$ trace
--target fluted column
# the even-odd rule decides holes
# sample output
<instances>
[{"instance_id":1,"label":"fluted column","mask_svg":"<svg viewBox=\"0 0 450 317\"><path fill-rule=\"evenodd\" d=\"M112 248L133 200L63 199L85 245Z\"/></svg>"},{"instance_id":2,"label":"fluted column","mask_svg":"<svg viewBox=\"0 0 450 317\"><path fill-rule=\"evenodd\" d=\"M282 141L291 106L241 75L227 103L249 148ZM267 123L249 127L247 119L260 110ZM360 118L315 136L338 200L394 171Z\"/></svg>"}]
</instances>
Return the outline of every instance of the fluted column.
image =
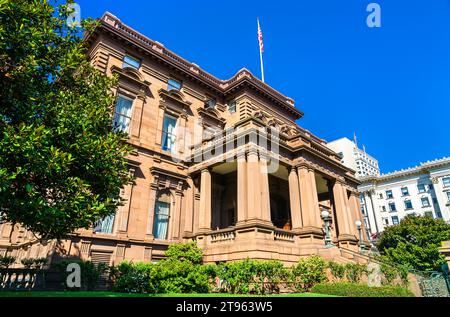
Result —
<instances>
[{"instance_id":1,"label":"fluted column","mask_svg":"<svg viewBox=\"0 0 450 317\"><path fill-rule=\"evenodd\" d=\"M175 191L175 195L174 216L172 220L173 225L172 238L176 239L180 238L180 228L181 216L182 198L183 194L182 193L181 186L179 186L179 188Z\"/></svg>"},{"instance_id":2,"label":"fluted column","mask_svg":"<svg viewBox=\"0 0 450 317\"><path fill-rule=\"evenodd\" d=\"M158 189L156 182L153 182L150 186L149 198L148 211L146 233L147 236L153 237L154 214L154 212L156 200L157 189Z\"/></svg>"},{"instance_id":3,"label":"fluted column","mask_svg":"<svg viewBox=\"0 0 450 317\"><path fill-rule=\"evenodd\" d=\"M210 170L206 168L201 171L200 197L199 223L199 231L209 231L211 228L211 204L212 186L211 175Z\"/></svg>"},{"instance_id":4,"label":"fluted column","mask_svg":"<svg viewBox=\"0 0 450 317\"><path fill-rule=\"evenodd\" d=\"M248 203L247 199L247 163L245 153L238 153L237 158L237 222L240 223L244 222L247 218L247 207Z\"/></svg>"},{"instance_id":5,"label":"fluted column","mask_svg":"<svg viewBox=\"0 0 450 317\"><path fill-rule=\"evenodd\" d=\"M321 228L322 226L320 216L320 211L318 201L317 191L315 179L314 175L314 171L306 166L298 166L298 174L300 194L300 202L302 215L303 227L310 227Z\"/></svg>"},{"instance_id":6,"label":"fluted column","mask_svg":"<svg viewBox=\"0 0 450 317\"><path fill-rule=\"evenodd\" d=\"M354 235L354 231L353 231L351 226L354 225L354 221L352 224L352 219L348 205L348 200L346 190L343 185L340 181L336 181L333 187L333 193L335 205L335 209L337 221L338 230L339 234L338 238L348 235Z\"/></svg>"},{"instance_id":7,"label":"fluted column","mask_svg":"<svg viewBox=\"0 0 450 317\"><path fill-rule=\"evenodd\" d=\"M302 219L300 201L300 196L299 187L298 176L297 172L295 168L290 168L288 180L289 182L289 187L290 207L291 213L292 229L298 229L302 227Z\"/></svg>"}]
</instances>

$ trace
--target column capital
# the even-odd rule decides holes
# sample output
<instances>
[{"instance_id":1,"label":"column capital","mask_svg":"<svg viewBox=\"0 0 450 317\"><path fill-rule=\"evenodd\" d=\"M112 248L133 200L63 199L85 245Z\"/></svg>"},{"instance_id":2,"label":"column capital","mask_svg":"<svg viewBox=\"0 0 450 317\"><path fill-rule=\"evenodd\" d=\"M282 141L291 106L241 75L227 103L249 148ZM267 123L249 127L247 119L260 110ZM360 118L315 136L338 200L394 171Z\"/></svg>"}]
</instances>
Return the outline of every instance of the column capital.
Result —
<instances>
[{"instance_id":1,"label":"column capital","mask_svg":"<svg viewBox=\"0 0 450 317\"><path fill-rule=\"evenodd\" d=\"M202 173L207 173L205 172L210 173L211 172L211 168L210 167L206 167L202 169L201 172Z\"/></svg>"}]
</instances>

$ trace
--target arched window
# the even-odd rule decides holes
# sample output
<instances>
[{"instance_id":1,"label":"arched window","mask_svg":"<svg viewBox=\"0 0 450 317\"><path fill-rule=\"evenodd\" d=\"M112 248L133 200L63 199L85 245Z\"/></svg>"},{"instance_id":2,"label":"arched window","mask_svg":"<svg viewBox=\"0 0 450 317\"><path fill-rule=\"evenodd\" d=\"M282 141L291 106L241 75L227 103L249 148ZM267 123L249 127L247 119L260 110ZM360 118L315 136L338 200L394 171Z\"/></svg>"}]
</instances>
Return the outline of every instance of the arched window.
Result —
<instances>
[{"instance_id":1,"label":"arched window","mask_svg":"<svg viewBox=\"0 0 450 317\"><path fill-rule=\"evenodd\" d=\"M170 212L170 200L171 202L170 196L166 193L162 193L158 198L155 204L154 226L153 231L155 239L160 239L164 240L167 239L168 233L169 220Z\"/></svg>"}]
</instances>

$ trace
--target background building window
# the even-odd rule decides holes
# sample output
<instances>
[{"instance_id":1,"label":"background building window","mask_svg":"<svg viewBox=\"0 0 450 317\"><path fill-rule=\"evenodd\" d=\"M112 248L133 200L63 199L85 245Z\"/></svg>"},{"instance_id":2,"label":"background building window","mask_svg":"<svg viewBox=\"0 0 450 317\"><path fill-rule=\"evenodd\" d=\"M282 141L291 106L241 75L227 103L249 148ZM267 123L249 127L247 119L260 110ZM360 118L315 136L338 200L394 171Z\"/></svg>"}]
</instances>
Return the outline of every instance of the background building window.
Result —
<instances>
[{"instance_id":1,"label":"background building window","mask_svg":"<svg viewBox=\"0 0 450 317\"><path fill-rule=\"evenodd\" d=\"M409 194L408 188L407 187L403 187L401 188L402 196L408 196Z\"/></svg>"},{"instance_id":2,"label":"background building window","mask_svg":"<svg viewBox=\"0 0 450 317\"><path fill-rule=\"evenodd\" d=\"M406 200L404 201L405 207L405 209L413 209L413 206L411 200Z\"/></svg>"},{"instance_id":3,"label":"background building window","mask_svg":"<svg viewBox=\"0 0 450 317\"><path fill-rule=\"evenodd\" d=\"M383 199L383 194L381 193L379 193L379 198L382 199Z\"/></svg>"},{"instance_id":4,"label":"background building window","mask_svg":"<svg viewBox=\"0 0 450 317\"><path fill-rule=\"evenodd\" d=\"M444 177L443 179L443 183L444 187L450 187L450 177Z\"/></svg>"},{"instance_id":5,"label":"background building window","mask_svg":"<svg viewBox=\"0 0 450 317\"><path fill-rule=\"evenodd\" d=\"M236 101L232 100L234 101L230 101L228 104L228 109L230 113L235 113L236 111Z\"/></svg>"},{"instance_id":6,"label":"background building window","mask_svg":"<svg viewBox=\"0 0 450 317\"><path fill-rule=\"evenodd\" d=\"M155 239L159 239L166 240L168 236L168 230L170 211L170 197L164 193L157 201L155 205L154 225L153 232Z\"/></svg>"},{"instance_id":7,"label":"background building window","mask_svg":"<svg viewBox=\"0 0 450 317\"><path fill-rule=\"evenodd\" d=\"M140 62L139 60L128 55L125 55L123 61L122 69L123 68L130 67L135 69L139 69L140 67Z\"/></svg>"},{"instance_id":8,"label":"background building window","mask_svg":"<svg viewBox=\"0 0 450 317\"><path fill-rule=\"evenodd\" d=\"M381 206L381 208L382 212L386 212L386 206Z\"/></svg>"},{"instance_id":9,"label":"background building window","mask_svg":"<svg viewBox=\"0 0 450 317\"><path fill-rule=\"evenodd\" d=\"M393 216L391 217L392 223L393 225L397 225L399 222L398 216Z\"/></svg>"},{"instance_id":10,"label":"background building window","mask_svg":"<svg viewBox=\"0 0 450 317\"><path fill-rule=\"evenodd\" d=\"M395 203L391 202L393 203L389 203L389 210L392 212L396 211L396 207Z\"/></svg>"},{"instance_id":11,"label":"background building window","mask_svg":"<svg viewBox=\"0 0 450 317\"><path fill-rule=\"evenodd\" d=\"M449 203L450 201L450 191L449 191L445 193L447 194L447 199Z\"/></svg>"},{"instance_id":12,"label":"background building window","mask_svg":"<svg viewBox=\"0 0 450 317\"><path fill-rule=\"evenodd\" d=\"M131 120L132 104L133 100L122 95L118 95L115 108L113 124L113 129L116 131L122 131L128 133Z\"/></svg>"},{"instance_id":13,"label":"background building window","mask_svg":"<svg viewBox=\"0 0 450 317\"><path fill-rule=\"evenodd\" d=\"M167 114L165 114L164 117L163 125L162 138L162 149L166 151L170 151L172 150L176 140L176 136L175 132L177 120L178 119L174 117Z\"/></svg>"},{"instance_id":14,"label":"background building window","mask_svg":"<svg viewBox=\"0 0 450 317\"><path fill-rule=\"evenodd\" d=\"M178 81L174 79L169 79L168 82L168 91L173 90L181 90L181 86L182 86L181 82Z\"/></svg>"},{"instance_id":15,"label":"background building window","mask_svg":"<svg viewBox=\"0 0 450 317\"><path fill-rule=\"evenodd\" d=\"M423 197L421 198L422 206L423 207L429 207L430 205L430 203L428 197Z\"/></svg>"},{"instance_id":16,"label":"background building window","mask_svg":"<svg viewBox=\"0 0 450 317\"><path fill-rule=\"evenodd\" d=\"M419 193L422 193L426 191L425 186L424 184L418 184L418 187L417 185Z\"/></svg>"},{"instance_id":17,"label":"background building window","mask_svg":"<svg viewBox=\"0 0 450 317\"><path fill-rule=\"evenodd\" d=\"M433 214L432 211L426 211L424 214L424 216L433 218Z\"/></svg>"},{"instance_id":18,"label":"background building window","mask_svg":"<svg viewBox=\"0 0 450 317\"><path fill-rule=\"evenodd\" d=\"M392 190L387 190L386 193L386 198L389 199L393 198L393 195Z\"/></svg>"},{"instance_id":19,"label":"background building window","mask_svg":"<svg viewBox=\"0 0 450 317\"><path fill-rule=\"evenodd\" d=\"M103 233L110 234L113 232L113 228L115 217L115 215L110 215L97 222L94 226L94 232L99 233Z\"/></svg>"}]
</instances>

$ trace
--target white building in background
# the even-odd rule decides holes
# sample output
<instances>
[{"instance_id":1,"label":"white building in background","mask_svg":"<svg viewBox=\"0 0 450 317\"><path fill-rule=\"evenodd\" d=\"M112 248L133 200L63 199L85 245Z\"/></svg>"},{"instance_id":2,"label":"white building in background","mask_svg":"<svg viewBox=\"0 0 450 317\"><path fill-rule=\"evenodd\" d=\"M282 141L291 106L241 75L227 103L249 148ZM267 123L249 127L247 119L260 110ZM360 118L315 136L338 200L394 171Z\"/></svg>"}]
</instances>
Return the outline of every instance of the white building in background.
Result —
<instances>
[{"instance_id":1,"label":"white building in background","mask_svg":"<svg viewBox=\"0 0 450 317\"><path fill-rule=\"evenodd\" d=\"M361 194L361 208L365 218L366 227L372 237L375 237L388 226L398 224L402 218L409 214L426 215L436 218L441 218L450 223L450 157L441 159L422 163L418 166L378 176L368 176L361 179L362 183L358 188Z\"/></svg>"},{"instance_id":2,"label":"white building in background","mask_svg":"<svg viewBox=\"0 0 450 317\"><path fill-rule=\"evenodd\" d=\"M346 166L356 171L356 177L359 178L372 175L376 176L380 174L378 162L375 158L365 152L365 149L360 149L355 142L345 137L340 139L327 143L327 146L332 150L336 152L341 158L341 162Z\"/></svg>"}]
</instances>

